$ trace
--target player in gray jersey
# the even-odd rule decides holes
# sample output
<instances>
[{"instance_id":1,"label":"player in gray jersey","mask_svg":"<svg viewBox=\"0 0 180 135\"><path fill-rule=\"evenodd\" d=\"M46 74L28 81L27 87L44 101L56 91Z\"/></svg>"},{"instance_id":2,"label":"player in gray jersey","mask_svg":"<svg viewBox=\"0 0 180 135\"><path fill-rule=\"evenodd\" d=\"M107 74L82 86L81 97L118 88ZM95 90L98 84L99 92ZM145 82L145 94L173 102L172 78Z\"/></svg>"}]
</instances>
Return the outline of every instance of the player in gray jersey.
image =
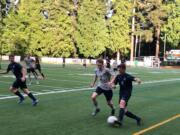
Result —
<instances>
[{"instance_id":1,"label":"player in gray jersey","mask_svg":"<svg viewBox=\"0 0 180 135\"><path fill-rule=\"evenodd\" d=\"M110 84L109 86L109 83L111 79L112 76L114 79L114 74L108 69L104 67L104 63L102 59L98 59L96 62L97 68L95 71L95 77L93 83L92 82L91 87L94 87L97 80L99 77L99 82L97 87L95 91L93 93L91 97L92 100L95 107L95 111L91 114L94 116L99 112L100 112L100 107L99 109L98 103L96 99L98 95L104 94L105 97L107 101L107 104L110 106L111 110L111 115L114 115L115 113L115 111L112 100L113 94L112 89Z\"/></svg>"},{"instance_id":2,"label":"player in gray jersey","mask_svg":"<svg viewBox=\"0 0 180 135\"><path fill-rule=\"evenodd\" d=\"M35 63L34 59L31 58L29 54L24 60L25 62L28 75L29 81L29 85L31 85L32 81L31 77L31 73L32 73L36 81L36 84L39 84L38 77L38 75L36 71L35 70Z\"/></svg>"}]
</instances>

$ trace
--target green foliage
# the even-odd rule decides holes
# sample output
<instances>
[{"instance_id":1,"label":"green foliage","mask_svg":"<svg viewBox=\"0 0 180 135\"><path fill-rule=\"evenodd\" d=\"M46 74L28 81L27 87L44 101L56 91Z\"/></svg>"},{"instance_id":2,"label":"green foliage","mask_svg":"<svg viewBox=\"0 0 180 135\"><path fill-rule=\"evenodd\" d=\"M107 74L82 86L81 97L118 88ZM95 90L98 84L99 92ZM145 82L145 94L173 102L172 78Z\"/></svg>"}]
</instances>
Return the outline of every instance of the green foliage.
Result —
<instances>
[{"instance_id":1,"label":"green foliage","mask_svg":"<svg viewBox=\"0 0 180 135\"><path fill-rule=\"evenodd\" d=\"M104 17L107 13L107 9L106 0L81 0L77 3L73 0L21 0L17 12L13 6L7 16L3 16L3 12L2 8L5 9L5 0L0 1L1 6L0 13L0 42L3 54L13 53L19 55L24 55L28 53L34 55L43 56L66 57L82 55L85 57L98 57L108 48L114 53L119 51L124 54L128 53L130 45L131 25L131 20L132 16L135 16L135 30L134 35L141 37L146 42L150 42L156 39L153 39L155 36L157 40L156 44L159 45L159 37L166 33L167 37L167 42L173 46L179 46L180 36L179 27L180 21L179 8L180 4L180 0L135 0L136 15L132 14L133 4L134 0L130 1L126 0L113 0L113 10L116 11L114 15L106 21ZM48 17L43 15L43 11L47 11ZM75 14L76 10L78 14Z\"/></svg>"},{"instance_id":2,"label":"green foliage","mask_svg":"<svg viewBox=\"0 0 180 135\"><path fill-rule=\"evenodd\" d=\"M131 28L130 30L129 20L131 16L131 3L126 0L116 0L114 10L115 8L116 13L107 21L107 24L109 28L109 43L108 48L115 52L120 51L124 53L126 53L128 48L130 48L130 36Z\"/></svg>"},{"instance_id":3,"label":"green foliage","mask_svg":"<svg viewBox=\"0 0 180 135\"><path fill-rule=\"evenodd\" d=\"M104 18L106 10L105 2L100 0L83 0L81 4L78 11L78 21L76 35L77 46L80 52L80 54L82 54L86 57L92 56L93 57L99 56L105 49L108 45L108 33L105 20Z\"/></svg>"},{"instance_id":4,"label":"green foliage","mask_svg":"<svg viewBox=\"0 0 180 135\"><path fill-rule=\"evenodd\" d=\"M175 2L177 3L173 3L168 6L167 5L168 14L169 16L167 21L165 25L163 26L162 31L165 35L166 33L167 38L167 42L171 43L172 46L179 46L180 44L180 24L179 26L180 22L180 1L178 0Z\"/></svg>"}]
</instances>

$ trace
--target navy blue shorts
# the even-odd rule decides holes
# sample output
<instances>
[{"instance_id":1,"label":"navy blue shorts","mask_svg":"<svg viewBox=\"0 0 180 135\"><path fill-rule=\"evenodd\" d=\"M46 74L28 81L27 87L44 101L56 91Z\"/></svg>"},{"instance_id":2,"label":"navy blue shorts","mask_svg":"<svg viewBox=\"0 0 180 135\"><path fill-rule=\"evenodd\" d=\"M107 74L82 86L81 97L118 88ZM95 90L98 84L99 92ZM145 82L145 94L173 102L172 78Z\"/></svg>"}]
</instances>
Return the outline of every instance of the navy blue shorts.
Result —
<instances>
[{"instance_id":1,"label":"navy blue shorts","mask_svg":"<svg viewBox=\"0 0 180 135\"><path fill-rule=\"evenodd\" d=\"M18 88L22 89L26 89L27 88L26 81L27 80L23 81L20 81L22 80L18 79L14 81L12 85L13 88L18 89Z\"/></svg>"},{"instance_id":2,"label":"navy blue shorts","mask_svg":"<svg viewBox=\"0 0 180 135\"><path fill-rule=\"evenodd\" d=\"M124 100L126 103L126 107L131 96L130 94L120 94L119 99L119 104L121 100Z\"/></svg>"},{"instance_id":3,"label":"navy blue shorts","mask_svg":"<svg viewBox=\"0 0 180 135\"><path fill-rule=\"evenodd\" d=\"M99 87L98 86L95 92L99 95L101 95L103 93L107 101L111 101L113 96L113 94L112 90L105 90Z\"/></svg>"}]
</instances>

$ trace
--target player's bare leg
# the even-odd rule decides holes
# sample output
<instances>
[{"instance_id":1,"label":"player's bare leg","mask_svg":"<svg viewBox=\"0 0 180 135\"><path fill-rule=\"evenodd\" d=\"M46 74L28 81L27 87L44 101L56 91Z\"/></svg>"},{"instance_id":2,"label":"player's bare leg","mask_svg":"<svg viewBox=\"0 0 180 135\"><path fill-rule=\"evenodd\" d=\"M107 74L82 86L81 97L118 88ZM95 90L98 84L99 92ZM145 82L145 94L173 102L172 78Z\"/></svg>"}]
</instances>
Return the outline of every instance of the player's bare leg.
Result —
<instances>
[{"instance_id":1,"label":"player's bare leg","mask_svg":"<svg viewBox=\"0 0 180 135\"><path fill-rule=\"evenodd\" d=\"M21 104L24 100L24 97L16 88L10 87L10 91L19 97L19 102L17 103Z\"/></svg>"},{"instance_id":2,"label":"player's bare leg","mask_svg":"<svg viewBox=\"0 0 180 135\"><path fill-rule=\"evenodd\" d=\"M92 96L91 97L93 104L95 106L95 110L92 114L94 117L99 111L100 113L100 108L98 107L98 103L96 99L98 95L96 92L93 92Z\"/></svg>"},{"instance_id":3,"label":"player's bare leg","mask_svg":"<svg viewBox=\"0 0 180 135\"><path fill-rule=\"evenodd\" d=\"M32 101L33 106L36 106L38 102L38 101L31 92L27 89L23 89L24 93L28 95L29 97L30 98L31 98L33 102Z\"/></svg>"},{"instance_id":4,"label":"player's bare leg","mask_svg":"<svg viewBox=\"0 0 180 135\"><path fill-rule=\"evenodd\" d=\"M108 101L107 102L108 105L111 109L111 114L112 116L115 115L115 110L112 100Z\"/></svg>"}]
</instances>

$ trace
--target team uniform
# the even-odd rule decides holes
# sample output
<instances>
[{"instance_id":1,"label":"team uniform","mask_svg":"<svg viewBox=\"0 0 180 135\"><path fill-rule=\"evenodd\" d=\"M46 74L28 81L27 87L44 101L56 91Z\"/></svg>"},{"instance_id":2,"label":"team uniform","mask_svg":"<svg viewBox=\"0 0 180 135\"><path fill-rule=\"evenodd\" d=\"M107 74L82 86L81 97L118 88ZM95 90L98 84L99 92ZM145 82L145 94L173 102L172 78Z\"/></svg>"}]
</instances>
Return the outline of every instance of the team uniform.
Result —
<instances>
[{"instance_id":1,"label":"team uniform","mask_svg":"<svg viewBox=\"0 0 180 135\"><path fill-rule=\"evenodd\" d=\"M111 67L110 63L110 59L108 57L106 60L106 68L110 69Z\"/></svg>"},{"instance_id":2,"label":"team uniform","mask_svg":"<svg viewBox=\"0 0 180 135\"><path fill-rule=\"evenodd\" d=\"M23 68L19 63L13 62L15 63L10 63L8 66L7 70L7 74L9 71L12 71L16 78L16 79L12 85L13 88L18 89L18 88L25 89L27 88L26 81L27 80L23 81L21 80L22 76L23 76L21 70L22 72L22 68Z\"/></svg>"},{"instance_id":3,"label":"team uniform","mask_svg":"<svg viewBox=\"0 0 180 135\"><path fill-rule=\"evenodd\" d=\"M112 89L110 84L109 86L109 82L110 80L112 75L114 75L110 70L106 68L102 68L101 71L98 67L95 71L95 74L96 78L99 78L99 82L97 87L94 93L92 94L99 95L104 94L104 95L106 99L107 103L111 109L111 115L114 115L115 113L115 111L112 101L113 94ZM96 109L95 110L92 114L94 116L100 111L100 107L99 109L98 104L97 102L95 97L95 99L93 98L92 97L94 105Z\"/></svg>"},{"instance_id":4,"label":"team uniform","mask_svg":"<svg viewBox=\"0 0 180 135\"><path fill-rule=\"evenodd\" d=\"M122 101L120 100L125 101L125 108L120 108L119 115L119 121L117 121L119 125L122 125L122 123L124 115L125 115L130 118L135 119L137 123L137 125L141 125L141 118L139 118L139 117L135 115L131 112L125 109L127 109L128 102L131 96L133 87L132 82L135 81L135 77L132 76L126 73L122 74L121 76L121 74L117 75L114 81L115 84L119 84L120 88L119 95L119 103Z\"/></svg>"},{"instance_id":5,"label":"team uniform","mask_svg":"<svg viewBox=\"0 0 180 135\"><path fill-rule=\"evenodd\" d=\"M22 90L28 90L27 87L26 82L26 78L23 82L22 79L23 75L22 72L23 68L19 63L13 62L9 64L7 69L6 73L9 73L9 71L12 71L16 78L17 79L13 82L12 87L11 89L13 90L17 90L19 88ZM32 99L33 103L33 106L36 106L38 102L38 101L33 95L30 91L29 93L25 93ZM19 100L19 104L23 102L25 98L24 97L19 91L17 91L13 93L15 94L20 98Z\"/></svg>"},{"instance_id":6,"label":"team uniform","mask_svg":"<svg viewBox=\"0 0 180 135\"><path fill-rule=\"evenodd\" d=\"M35 70L34 66L35 68L34 64L34 60L30 58L25 58L25 60L24 60L26 64L27 72L28 73L32 73L30 72L34 73L35 71Z\"/></svg>"},{"instance_id":7,"label":"team uniform","mask_svg":"<svg viewBox=\"0 0 180 135\"><path fill-rule=\"evenodd\" d=\"M108 69L106 68L105 67L102 71L98 69L95 70L95 75L100 78L98 79L100 80L95 92L99 95L104 94L104 97L105 95L107 101L110 101L112 99L113 95L112 89L110 85L108 83L110 80L112 75L114 75L114 73L113 73Z\"/></svg>"},{"instance_id":8,"label":"team uniform","mask_svg":"<svg viewBox=\"0 0 180 135\"><path fill-rule=\"evenodd\" d=\"M118 82L119 86L120 86L119 98L119 101L122 99L126 101L126 107L127 105L127 104L131 96L132 92L132 87L133 89L132 82L135 81L135 77L132 76L126 73L123 75L117 75L114 82L116 86Z\"/></svg>"},{"instance_id":9,"label":"team uniform","mask_svg":"<svg viewBox=\"0 0 180 135\"><path fill-rule=\"evenodd\" d=\"M35 69L39 71L39 73L43 76L41 77L45 78L44 74L42 72L40 62L38 58L36 56L35 61Z\"/></svg>"},{"instance_id":10,"label":"team uniform","mask_svg":"<svg viewBox=\"0 0 180 135\"><path fill-rule=\"evenodd\" d=\"M30 82L31 85L31 72L33 74L35 79L36 79L36 83L39 84L38 80L37 79L38 74L37 73L35 70L34 60L31 58L27 58L29 57L25 58L25 60L24 60L26 64L26 67L28 75Z\"/></svg>"}]
</instances>

